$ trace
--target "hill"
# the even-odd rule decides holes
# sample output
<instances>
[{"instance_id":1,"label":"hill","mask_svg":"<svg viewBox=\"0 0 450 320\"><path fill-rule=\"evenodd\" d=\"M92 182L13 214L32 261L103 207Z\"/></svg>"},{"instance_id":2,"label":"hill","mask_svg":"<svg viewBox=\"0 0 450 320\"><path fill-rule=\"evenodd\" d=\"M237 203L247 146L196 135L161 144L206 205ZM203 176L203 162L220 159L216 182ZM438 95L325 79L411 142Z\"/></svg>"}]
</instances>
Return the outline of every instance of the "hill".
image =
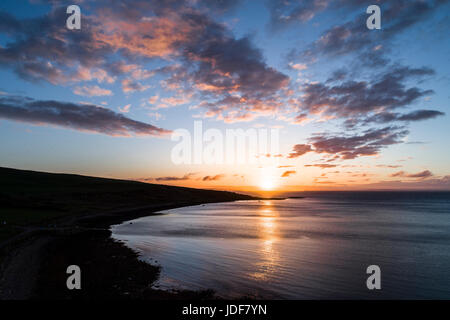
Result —
<instances>
[{"instance_id":1,"label":"hill","mask_svg":"<svg viewBox=\"0 0 450 320\"><path fill-rule=\"evenodd\" d=\"M200 298L209 293L186 292L172 293L150 288L149 284L158 279L159 267L149 265L137 259L138 255L120 243L113 241L110 237L109 225L151 214L160 210L183 206L214 202L256 199L250 196L229 192L197 189L145 183L133 181L99 178L68 174L59 174L0 168L0 299L123 299L161 299ZM79 265L83 271L83 291L71 291L66 288L66 267L71 264Z\"/></svg>"},{"instance_id":2,"label":"hill","mask_svg":"<svg viewBox=\"0 0 450 320\"><path fill-rule=\"evenodd\" d=\"M133 181L101 178L69 174L60 174L39 172L4 168L0 168L0 223L6 223L6 225L25 225L37 223L67 216L91 218L101 215L119 215L123 217L128 212L132 218L137 211L145 211L152 212L159 208L172 207L211 202L220 202L253 199L249 196L230 192L197 189L145 183Z\"/></svg>"}]
</instances>

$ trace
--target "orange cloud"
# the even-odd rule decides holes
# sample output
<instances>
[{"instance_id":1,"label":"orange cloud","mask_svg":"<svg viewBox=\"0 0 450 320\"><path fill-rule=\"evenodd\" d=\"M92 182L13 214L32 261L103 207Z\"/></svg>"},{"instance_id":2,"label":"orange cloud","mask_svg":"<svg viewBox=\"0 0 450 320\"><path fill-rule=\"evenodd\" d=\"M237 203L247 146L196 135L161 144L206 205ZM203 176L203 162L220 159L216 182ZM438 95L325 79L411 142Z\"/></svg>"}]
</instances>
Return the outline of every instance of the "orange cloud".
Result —
<instances>
[{"instance_id":1,"label":"orange cloud","mask_svg":"<svg viewBox=\"0 0 450 320\"><path fill-rule=\"evenodd\" d=\"M169 55L176 54L176 45L187 40L188 36L194 31L194 27L190 24L182 20L175 14L171 14L170 17L155 17L143 18L139 21L126 21L111 15L109 12L108 16L101 15L97 21L104 22L99 26L95 35L95 39L99 46L106 44L117 50L124 49L133 54L149 57L157 57L168 58Z\"/></svg>"},{"instance_id":2,"label":"orange cloud","mask_svg":"<svg viewBox=\"0 0 450 320\"><path fill-rule=\"evenodd\" d=\"M202 181L216 181L221 179L225 177L225 175L223 174L218 174L220 175L210 176L206 176L202 178Z\"/></svg>"},{"instance_id":3,"label":"orange cloud","mask_svg":"<svg viewBox=\"0 0 450 320\"><path fill-rule=\"evenodd\" d=\"M280 176L283 177L288 177L292 175L296 174L296 171L286 171Z\"/></svg>"},{"instance_id":4,"label":"orange cloud","mask_svg":"<svg viewBox=\"0 0 450 320\"><path fill-rule=\"evenodd\" d=\"M107 89L100 88L100 87L96 85L94 86L90 86L76 87L73 92L78 95L87 96L91 97L94 96L108 96L112 95L112 91Z\"/></svg>"},{"instance_id":5,"label":"orange cloud","mask_svg":"<svg viewBox=\"0 0 450 320\"><path fill-rule=\"evenodd\" d=\"M409 174L403 171L401 171L394 173L389 176L393 177L414 178L424 179L433 176L433 174L428 170L424 170L424 171L413 174Z\"/></svg>"},{"instance_id":6,"label":"orange cloud","mask_svg":"<svg viewBox=\"0 0 450 320\"><path fill-rule=\"evenodd\" d=\"M333 168L338 166L339 165L327 164L313 164L311 165L303 165L306 167L312 167L327 168Z\"/></svg>"},{"instance_id":7,"label":"orange cloud","mask_svg":"<svg viewBox=\"0 0 450 320\"><path fill-rule=\"evenodd\" d=\"M123 113L128 113L130 109L131 105L132 104L127 104L129 105L126 105L122 108L119 107L119 111Z\"/></svg>"}]
</instances>

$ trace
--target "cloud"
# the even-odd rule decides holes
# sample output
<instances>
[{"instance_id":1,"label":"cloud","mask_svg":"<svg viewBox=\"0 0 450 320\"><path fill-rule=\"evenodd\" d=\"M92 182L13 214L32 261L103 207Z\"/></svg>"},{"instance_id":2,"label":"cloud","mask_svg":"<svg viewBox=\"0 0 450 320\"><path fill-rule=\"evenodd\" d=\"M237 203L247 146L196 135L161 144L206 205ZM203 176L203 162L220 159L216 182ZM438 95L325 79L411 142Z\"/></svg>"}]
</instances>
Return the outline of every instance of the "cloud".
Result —
<instances>
[{"instance_id":1,"label":"cloud","mask_svg":"<svg viewBox=\"0 0 450 320\"><path fill-rule=\"evenodd\" d=\"M296 174L296 171L292 171L294 170L290 171L286 171L280 176L283 177L288 177L292 175Z\"/></svg>"},{"instance_id":2,"label":"cloud","mask_svg":"<svg viewBox=\"0 0 450 320\"><path fill-rule=\"evenodd\" d=\"M336 184L336 182L332 181L316 181L315 179L314 183L317 184Z\"/></svg>"},{"instance_id":3,"label":"cloud","mask_svg":"<svg viewBox=\"0 0 450 320\"><path fill-rule=\"evenodd\" d=\"M102 89L96 85L94 86L90 86L76 87L73 92L78 95L91 97L94 96L108 96L112 95L112 91L107 89Z\"/></svg>"},{"instance_id":4,"label":"cloud","mask_svg":"<svg viewBox=\"0 0 450 320\"><path fill-rule=\"evenodd\" d=\"M385 191L392 190L397 190L401 191L410 190L441 190L450 191L450 175L444 175L446 176L439 177L423 179L409 179L402 181L384 181L368 183L359 181L351 180L346 180L351 184L340 184L338 190L381 190ZM320 183L320 181L315 181L315 183ZM325 183L327 181L322 181Z\"/></svg>"},{"instance_id":5,"label":"cloud","mask_svg":"<svg viewBox=\"0 0 450 320\"><path fill-rule=\"evenodd\" d=\"M371 125L395 122L401 122L405 123L435 118L444 115L442 111L420 109L404 113L393 112L394 110L407 107L416 102L421 98L433 92L432 90L425 90L412 86L407 85L413 80L420 80L426 76L435 75L434 70L424 67L418 68L396 65L388 69L373 75L369 81L365 80L357 81L353 75L341 69L334 72L326 82L310 82L305 84L302 89L303 93L297 115L302 119L308 119L308 115L319 116L321 121L336 119L342 121L347 130L352 129L359 131ZM350 134L333 134L327 133L314 135L308 140L312 152L332 154L338 159L352 159L362 156L378 155L381 150L389 145L400 143L409 133L405 126L393 126L382 128L374 128ZM296 153L292 152L292 157L296 157ZM307 149L307 145L300 145Z\"/></svg>"},{"instance_id":6,"label":"cloud","mask_svg":"<svg viewBox=\"0 0 450 320\"><path fill-rule=\"evenodd\" d=\"M149 112L151 113L146 114L150 117L154 118L156 120L165 119L165 117L161 114L157 112Z\"/></svg>"},{"instance_id":7,"label":"cloud","mask_svg":"<svg viewBox=\"0 0 450 320\"><path fill-rule=\"evenodd\" d=\"M174 8L171 4L167 10L168 3L152 2L141 8L141 14L130 9L118 12L110 10L105 17L118 22L109 25L96 37L116 50L125 52L129 55L152 58L175 59L178 63L168 68L163 68L158 72L169 76L164 81L166 88L172 88L189 93L195 88L196 93L204 100L209 100L211 104L204 104L205 108L210 109L218 119L228 122L248 120L251 113L265 113L260 108L276 93L287 86L289 79L286 75L267 65L260 50L254 46L249 37L235 38L225 25L215 22L202 10L193 10L191 4L196 3L187 1ZM239 97L234 104L218 105L231 95ZM157 13L150 19L146 19L144 13L147 6L150 12ZM131 11L133 19L125 15L126 11ZM197 3L196 8L207 2ZM231 112L237 110L243 112Z\"/></svg>"},{"instance_id":8,"label":"cloud","mask_svg":"<svg viewBox=\"0 0 450 320\"><path fill-rule=\"evenodd\" d=\"M379 129L370 129L363 132L362 134L350 136L345 135L319 134L310 138L310 141L313 146L316 153L326 153L338 156L342 159L354 159L361 156L373 156L378 154L382 148L398 143L410 132L401 127L386 127Z\"/></svg>"},{"instance_id":9,"label":"cloud","mask_svg":"<svg viewBox=\"0 0 450 320\"><path fill-rule=\"evenodd\" d=\"M25 79L35 81L45 80L57 85L84 81L113 82L115 78L125 76L121 81L124 93L140 92L149 88L149 84L138 82L157 74L166 77L163 81L166 90L176 89L183 93L195 93L196 97L215 104L232 94L241 97L237 103L216 113L218 119L230 122L250 119L251 114L267 114L266 105L277 109L270 98L288 85L290 78L267 64L260 49L255 46L249 37L236 38L226 25L212 20L209 15L217 17L218 13L225 12L237 5L242 1L144 1L130 0L113 3L100 0L90 7L91 13L83 16L83 32L71 32L60 26L67 16L64 7L54 6L49 13L39 17L20 19L3 12L0 24L0 32L8 33L10 40L4 47L0 47L0 66L11 69ZM147 70L142 64L156 60L165 63L164 67L154 70ZM86 95L103 94L107 92L79 87L76 92Z\"/></svg>"},{"instance_id":10,"label":"cloud","mask_svg":"<svg viewBox=\"0 0 450 320\"><path fill-rule=\"evenodd\" d=\"M292 53L293 56L298 55L306 59L315 58L320 55L329 56L335 56L358 52L363 52L368 53L377 44L381 43L385 44L392 39L398 34L417 23L423 22L427 18L444 4L448 2L447 0L432 0L428 1L416 0L391 0L382 2L382 32L374 32L365 27L366 23L367 15L359 13L355 19L332 27L324 32L308 49L298 53ZM362 5L356 1L345 0L340 2L349 4L347 5L357 4L353 8L365 9L368 5Z\"/></svg>"},{"instance_id":11,"label":"cloud","mask_svg":"<svg viewBox=\"0 0 450 320\"><path fill-rule=\"evenodd\" d=\"M155 71L151 70L145 70L138 68L132 70L131 73L131 77L136 80L144 80L154 76L155 75Z\"/></svg>"},{"instance_id":12,"label":"cloud","mask_svg":"<svg viewBox=\"0 0 450 320\"><path fill-rule=\"evenodd\" d=\"M173 106L181 105L189 103L191 101L186 97L168 97L170 98L165 98L161 99L161 102L168 105Z\"/></svg>"},{"instance_id":13,"label":"cloud","mask_svg":"<svg viewBox=\"0 0 450 320\"><path fill-rule=\"evenodd\" d=\"M274 93L281 88L287 85L288 77L267 65L264 61L261 51L254 46L248 37L236 39L222 26L201 15L195 14L183 15L183 19L194 20L202 25L200 32L194 39L185 44L184 55L194 61L198 61L196 71L191 73L192 79L200 90L210 93L222 94L238 92L247 97L264 97Z\"/></svg>"},{"instance_id":14,"label":"cloud","mask_svg":"<svg viewBox=\"0 0 450 320\"><path fill-rule=\"evenodd\" d=\"M81 66L77 69L76 77L75 75L75 77L77 81L87 81L96 80L101 83L105 82L110 83L110 84L115 82L115 77L111 76L104 70L100 68L97 68L91 69Z\"/></svg>"},{"instance_id":15,"label":"cloud","mask_svg":"<svg viewBox=\"0 0 450 320\"><path fill-rule=\"evenodd\" d=\"M445 175L447 176L433 178L421 179L413 179L405 181L382 181L377 183L369 184L365 184L364 187L366 189L379 189L390 190L388 189L407 190L450 190L450 175ZM358 189L358 186L355 187Z\"/></svg>"},{"instance_id":16,"label":"cloud","mask_svg":"<svg viewBox=\"0 0 450 320\"><path fill-rule=\"evenodd\" d=\"M181 11L179 19L190 26L181 30L190 30L184 40L177 43L176 50L181 57L183 63L174 70L170 70L169 78L165 81L170 85L190 93L194 86L203 99L210 101L201 106L207 110L206 115L228 123L254 120L258 115L265 114L268 108L277 108L271 99L278 91L286 87L289 81L288 77L265 63L261 50L255 47L248 37L237 39L224 26L213 21L206 15L193 11Z\"/></svg>"},{"instance_id":17,"label":"cloud","mask_svg":"<svg viewBox=\"0 0 450 320\"><path fill-rule=\"evenodd\" d=\"M271 28L275 30L293 23L298 21L301 22L306 22L312 19L318 13L326 9L328 5L328 1L324 0L308 0L296 1L274 0L269 0L268 2L270 13L270 24Z\"/></svg>"},{"instance_id":18,"label":"cloud","mask_svg":"<svg viewBox=\"0 0 450 320\"><path fill-rule=\"evenodd\" d=\"M307 153L312 151L311 145L303 144L296 144L298 145L294 145L293 150L288 156L288 158L296 158L301 156Z\"/></svg>"},{"instance_id":19,"label":"cloud","mask_svg":"<svg viewBox=\"0 0 450 320\"><path fill-rule=\"evenodd\" d=\"M11 96L0 96L0 118L15 121L31 123L37 125L50 125L68 128L76 130L96 133L100 133L113 136L129 136L133 135L152 136L162 136L170 133L170 131L142 122L131 119L103 107L98 106L55 101L51 100L36 100L27 97Z\"/></svg>"},{"instance_id":20,"label":"cloud","mask_svg":"<svg viewBox=\"0 0 450 320\"><path fill-rule=\"evenodd\" d=\"M311 83L304 86L304 93L303 104L301 112L307 111L314 114L322 114L344 118L353 118L384 110L391 110L410 105L419 98L433 93L433 90L422 90L416 87L407 88L405 83L410 80L434 74L434 70L427 68L413 68L401 66L396 67L377 75L373 76L374 80L370 83L366 81L347 80L335 85L324 83Z\"/></svg>"},{"instance_id":21,"label":"cloud","mask_svg":"<svg viewBox=\"0 0 450 320\"><path fill-rule=\"evenodd\" d=\"M131 79L125 79L121 81L122 87L122 89L124 93L132 93L138 91L144 91L151 87L149 86L151 85L143 85L140 83Z\"/></svg>"},{"instance_id":22,"label":"cloud","mask_svg":"<svg viewBox=\"0 0 450 320\"><path fill-rule=\"evenodd\" d=\"M403 166L399 165L376 165L376 167L383 168L399 168Z\"/></svg>"},{"instance_id":23,"label":"cloud","mask_svg":"<svg viewBox=\"0 0 450 320\"><path fill-rule=\"evenodd\" d=\"M161 86L168 90L176 90L182 101L162 102L159 107L188 103L190 99L203 101L197 107L200 111L199 116L213 118L227 123L248 122L263 116L276 116L297 124L312 121L308 114L319 112L338 117L345 113L353 116L366 105L371 111L379 111L380 103L387 102L386 109L409 104L426 93L432 93L416 88L408 88L405 84L412 76L395 78L396 74L401 74L402 70L394 70L391 82L379 83L348 81L342 84L322 83L310 83L305 88L305 101L288 98L292 91L290 77L267 63L262 51L255 45L250 36L236 37L226 24L212 20L219 15L239 5L242 1L181 1L131 0L115 2L101 0L89 7L90 14L83 16L83 32L72 32L60 27L60 21L68 17L64 9L54 5L48 14L34 18L19 18L2 12L0 32L8 34L9 41L0 50L0 66L11 69L25 79L35 81L45 80L55 84L72 84L79 81L92 81L111 83L119 78L123 91L128 94L144 91L150 87L149 78L157 75ZM337 3L330 3L324 0L292 1L277 0L270 3L272 20L282 24L297 21L307 21L320 12L342 5L360 10L361 4L354 0L342 0ZM392 13L393 20L385 25L390 28L423 9L434 11L439 1L423 4L416 0L411 7L403 0L398 3L389 2L387 11ZM102 94L100 90L88 90L79 85L75 90L84 95ZM293 62L290 67L301 71L307 68L306 64ZM143 66L157 62L164 66L151 71ZM318 43L337 40L326 36L312 47L322 49ZM300 110L295 117L287 117L292 110ZM382 97L384 83L390 89Z\"/></svg>"},{"instance_id":24,"label":"cloud","mask_svg":"<svg viewBox=\"0 0 450 320\"><path fill-rule=\"evenodd\" d=\"M159 182L166 181L164 182L177 181L184 181L189 180L196 174L194 173L188 173L181 177L169 176L164 177L160 177L153 179Z\"/></svg>"},{"instance_id":25,"label":"cloud","mask_svg":"<svg viewBox=\"0 0 450 320\"><path fill-rule=\"evenodd\" d=\"M312 119L309 118L307 113L302 113L298 115L291 121L294 124L299 124L301 125L311 121Z\"/></svg>"},{"instance_id":26,"label":"cloud","mask_svg":"<svg viewBox=\"0 0 450 320\"><path fill-rule=\"evenodd\" d=\"M225 175L223 174L217 174L219 175L211 176L206 176L202 178L202 181L216 181L221 179L225 177Z\"/></svg>"},{"instance_id":27,"label":"cloud","mask_svg":"<svg viewBox=\"0 0 450 320\"><path fill-rule=\"evenodd\" d=\"M298 71L306 70L307 69L307 65L305 64L299 64L301 63L294 64L290 63L292 64L289 64L290 68L291 68Z\"/></svg>"},{"instance_id":28,"label":"cloud","mask_svg":"<svg viewBox=\"0 0 450 320\"><path fill-rule=\"evenodd\" d=\"M148 98L147 102L151 105L152 105L156 104L159 98L159 96L157 95L155 95L153 96L149 98Z\"/></svg>"},{"instance_id":29,"label":"cloud","mask_svg":"<svg viewBox=\"0 0 450 320\"><path fill-rule=\"evenodd\" d=\"M326 168L333 168L338 167L338 165L330 164L313 164L309 165L303 165L306 167L317 167L325 169Z\"/></svg>"},{"instance_id":30,"label":"cloud","mask_svg":"<svg viewBox=\"0 0 450 320\"><path fill-rule=\"evenodd\" d=\"M415 121L419 121L431 119L441 116L443 116L446 114L444 112L433 110L416 110L406 114L393 113L389 112L382 112L374 115L368 118L363 122L368 123L385 123L397 121L402 121L406 122Z\"/></svg>"},{"instance_id":31,"label":"cloud","mask_svg":"<svg viewBox=\"0 0 450 320\"><path fill-rule=\"evenodd\" d=\"M81 71L102 66L105 58L111 51L109 47L95 42L94 38L96 23L87 15L83 16L84 23L82 32L70 32L60 24L67 18L66 7L59 6L52 8L50 12L40 17L19 19L5 12L0 12L2 19L0 19L0 32L4 31L8 33L10 40L5 46L0 48L0 66L11 69L22 78L33 81L46 80L54 84L58 84L86 80L87 74ZM107 75L99 73L95 75L90 73L89 77L99 78L99 81L110 80Z\"/></svg>"},{"instance_id":32,"label":"cloud","mask_svg":"<svg viewBox=\"0 0 450 320\"><path fill-rule=\"evenodd\" d=\"M295 158L302 155L307 152L324 153L329 154L334 156L331 161L339 159L345 160L350 159L354 159L361 156L373 156L378 154L382 148L398 143L410 132L402 127L386 127L378 129L369 129L360 134L353 135L322 133L313 135L309 140L310 144L305 144L295 145L293 151L287 158ZM332 167L336 165L321 164L319 165L305 165L308 166Z\"/></svg>"},{"instance_id":33,"label":"cloud","mask_svg":"<svg viewBox=\"0 0 450 320\"><path fill-rule=\"evenodd\" d=\"M417 110L410 113L398 116L398 120L403 121L417 121L430 119L435 118L439 116L443 116L446 114L443 112L432 110Z\"/></svg>"},{"instance_id":34,"label":"cloud","mask_svg":"<svg viewBox=\"0 0 450 320\"><path fill-rule=\"evenodd\" d=\"M126 105L122 108L119 107L119 111L122 113L128 113L130 111L131 105L132 104L128 104Z\"/></svg>"},{"instance_id":35,"label":"cloud","mask_svg":"<svg viewBox=\"0 0 450 320\"><path fill-rule=\"evenodd\" d=\"M413 105L434 91L414 85L414 81L422 84L424 79L435 75L435 71L427 67L412 67L392 63L382 55L389 50L388 40L409 26L420 20L433 12L446 1L408 1L401 0L383 2L383 32L372 32L364 28L367 15L358 13L356 20L335 26L328 30L306 50L297 55L290 55L290 65L294 64L299 56L303 60L297 63L309 62L322 56L328 57L350 54L359 61L362 56L365 62L357 62L347 68L341 68L332 73L326 81L305 81L300 88L302 95L298 98L296 114L291 122L300 124L310 121L333 121L343 124L347 130L352 129L356 131L348 135L316 134L309 139L313 152L335 154L340 159L351 159L367 155L377 155L382 149L391 144L400 143L408 133L406 127L396 127L392 124L392 135L385 132L387 138L357 143L378 133L385 128L373 128L368 136L367 127L394 122L402 123L406 125L410 122L431 119L444 115L442 111L422 109L399 113L399 110ZM306 13L310 8L313 14L336 7L338 3L329 3L322 8L314 7L314 0L300 3L280 1L280 6L303 9ZM346 7L347 12L364 7L359 1L343 0L338 4ZM381 69L369 69L367 73L361 71L360 64L366 64L370 60L373 66Z\"/></svg>"},{"instance_id":36,"label":"cloud","mask_svg":"<svg viewBox=\"0 0 450 320\"><path fill-rule=\"evenodd\" d=\"M434 175L428 170L426 170L424 171L413 174L409 174L403 171L401 171L394 173L389 176L393 177L414 178L416 178L423 179L431 177Z\"/></svg>"}]
</instances>

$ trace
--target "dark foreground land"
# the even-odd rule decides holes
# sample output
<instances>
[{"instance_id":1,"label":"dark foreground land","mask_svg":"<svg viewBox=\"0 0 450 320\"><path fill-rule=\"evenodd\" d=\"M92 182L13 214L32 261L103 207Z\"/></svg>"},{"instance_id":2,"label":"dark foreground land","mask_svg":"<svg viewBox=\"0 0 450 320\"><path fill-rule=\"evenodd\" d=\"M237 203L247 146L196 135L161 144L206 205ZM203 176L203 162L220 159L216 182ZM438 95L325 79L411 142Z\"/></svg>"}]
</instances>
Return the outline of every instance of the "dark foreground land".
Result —
<instances>
[{"instance_id":1,"label":"dark foreground land","mask_svg":"<svg viewBox=\"0 0 450 320\"><path fill-rule=\"evenodd\" d=\"M110 238L109 225L118 223L166 209L205 203L257 199L250 196L227 192L186 188L143 183L132 181L97 178L76 175L56 174L0 168L0 299L194 299L210 298L214 295L210 292L166 292L151 287L159 274L159 268L139 261L136 253ZM68 290L66 286L66 270L69 265L79 265L82 271L82 290Z\"/></svg>"}]
</instances>

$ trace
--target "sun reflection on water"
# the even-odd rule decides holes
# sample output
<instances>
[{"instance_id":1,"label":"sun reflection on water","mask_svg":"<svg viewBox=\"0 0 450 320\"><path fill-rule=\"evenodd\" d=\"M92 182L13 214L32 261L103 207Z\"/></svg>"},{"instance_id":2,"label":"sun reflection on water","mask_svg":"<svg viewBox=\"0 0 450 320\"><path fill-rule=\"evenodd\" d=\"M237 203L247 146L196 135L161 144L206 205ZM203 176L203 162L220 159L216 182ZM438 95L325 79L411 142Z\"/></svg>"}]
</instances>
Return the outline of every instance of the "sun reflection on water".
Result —
<instances>
[{"instance_id":1,"label":"sun reflection on water","mask_svg":"<svg viewBox=\"0 0 450 320\"><path fill-rule=\"evenodd\" d=\"M278 213L271 208L272 203L269 201L264 201L263 206L258 212L259 216L258 225L260 248L257 252L261 258L255 262L255 271L249 275L252 278L263 281L267 281L272 275L276 273L280 265L280 259L278 250L276 248L278 237L277 233L278 229L277 221L278 217Z\"/></svg>"}]
</instances>

